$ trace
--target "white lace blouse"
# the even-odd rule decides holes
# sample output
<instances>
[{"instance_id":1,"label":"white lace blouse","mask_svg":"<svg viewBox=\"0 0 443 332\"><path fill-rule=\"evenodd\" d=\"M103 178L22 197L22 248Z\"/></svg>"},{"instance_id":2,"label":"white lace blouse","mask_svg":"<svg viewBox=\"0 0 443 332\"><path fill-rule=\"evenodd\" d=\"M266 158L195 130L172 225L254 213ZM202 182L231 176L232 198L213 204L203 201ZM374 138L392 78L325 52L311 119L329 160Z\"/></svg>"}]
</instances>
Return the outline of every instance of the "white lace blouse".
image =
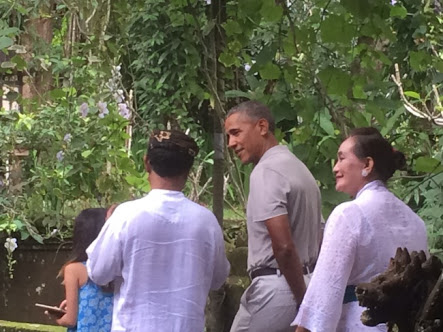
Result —
<instances>
[{"instance_id":1,"label":"white lace blouse","mask_svg":"<svg viewBox=\"0 0 443 332\"><path fill-rule=\"evenodd\" d=\"M312 332L357 332L386 331L384 324L377 327L365 327L359 319L364 307L359 307L358 302L343 303L346 285L356 285L363 282L368 282L374 277L387 269L389 263L389 259L395 255L397 247L406 247L409 251L427 250L427 240L425 224L409 207L391 193L381 181L373 181L362 188L353 201L343 203L336 207L327 221L323 243L314 273L299 311L292 325L299 325L308 329Z\"/></svg>"}]
</instances>

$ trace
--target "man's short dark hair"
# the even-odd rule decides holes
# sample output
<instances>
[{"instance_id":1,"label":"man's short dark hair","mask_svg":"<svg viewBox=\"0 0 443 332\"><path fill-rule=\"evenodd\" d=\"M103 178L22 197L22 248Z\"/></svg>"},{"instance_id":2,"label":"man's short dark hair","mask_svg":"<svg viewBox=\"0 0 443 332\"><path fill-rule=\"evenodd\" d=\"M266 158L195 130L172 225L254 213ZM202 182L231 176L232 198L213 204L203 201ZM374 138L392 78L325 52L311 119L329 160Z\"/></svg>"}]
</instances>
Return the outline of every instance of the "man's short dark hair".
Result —
<instances>
[{"instance_id":1,"label":"man's short dark hair","mask_svg":"<svg viewBox=\"0 0 443 332\"><path fill-rule=\"evenodd\" d=\"M268 122L269 126L269 130L271 133L275 133L275 121L273 117L269 108L265 105L257 101L246 101L234 107L228 112L227 117L234 114L239 113L243 113L252 119L257 120L264 119Z\"/></svg>"},{"instance_id":2,"label":"man's short dark hair","mask_svg":"<svg viewBox=\"0 0 443 332\"><path fill-rule=\"evenodd\" d=\"M149 162L153 170L161 177L173 177L188 174L194 162L194 158L197 154L199 149L197 145L193 139L180 131L174 130L161 130L155 129L149 139L147 153Z\"/></svg>"}]
</instances>

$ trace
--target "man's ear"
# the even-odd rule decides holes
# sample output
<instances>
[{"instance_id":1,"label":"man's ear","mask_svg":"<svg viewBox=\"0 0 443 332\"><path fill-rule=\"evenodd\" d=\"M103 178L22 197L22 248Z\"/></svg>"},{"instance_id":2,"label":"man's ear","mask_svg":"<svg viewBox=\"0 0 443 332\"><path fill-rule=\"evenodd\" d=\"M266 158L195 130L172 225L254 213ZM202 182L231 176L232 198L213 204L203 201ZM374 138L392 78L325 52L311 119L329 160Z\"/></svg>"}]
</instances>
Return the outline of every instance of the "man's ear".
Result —
<instances>
[{"instance_id":1,"label":"man's ear","mask_svg":"<svg viewBox=\"0 0 443 332\"><path fill-rule=\"evenodd\" d=\"M143 159L146 172L149 173L151 173L152 169L152 167L149 161L149 159L148 155L144 155Z\"/></svg>"},{"instance_id":2,"label":"man's ear","mask_svg":"<svg viewBox=\"0 0 443 332\"><path fill-rule=\"evenodd\" d=\"M267 120L263 118L262 118L258 120L257 125L259 127L260 133L263 136L269 133L269 124Z\"/></svg>"}]
</instances>

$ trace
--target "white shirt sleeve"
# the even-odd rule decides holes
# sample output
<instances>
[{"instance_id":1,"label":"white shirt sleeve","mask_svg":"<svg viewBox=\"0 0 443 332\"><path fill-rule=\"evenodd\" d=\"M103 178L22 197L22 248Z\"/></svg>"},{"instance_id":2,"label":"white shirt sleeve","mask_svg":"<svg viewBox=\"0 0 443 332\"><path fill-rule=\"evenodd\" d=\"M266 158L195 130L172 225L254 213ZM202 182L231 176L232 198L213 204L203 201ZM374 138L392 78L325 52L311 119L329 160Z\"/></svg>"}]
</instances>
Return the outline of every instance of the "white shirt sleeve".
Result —
<instances>
[{"instance_id":1,"label":"white shirt sleeve","mask_svg":"<svg viewBox=\"0 0 443 332\"><path fill-rule=\"evenodd\" d=\"M214 269L213 276L210 289L214 290L219 289L223 284L228 276L230 271L230 265L228 260L227 260L224 242L222 230L218 228L215 235L215 250Z\"/></svg>"},{"instance_id":2,"label":"white shirt sleeve","mask_svg":"<svg viewBox=\"0 0 443 332\"><path fill-rule=\"evenodd\" d=\"M336 331L341 315L345 291L355 259L358 240L359 219L360 215L358 207L349 205L345 203L337 207L332 213L327 222L324 237L323 243L313 276L310 282L305 296L297 316L292 325L298 325L306 328L313 332L325 332ZM349 206L346 210L342 206Z\"/></svg>"},{"instance_id":3,"label":"white shirt sleeve","mask_svg":"<svg viewBox=\"0 0 443 332\"><path fill-rule=\"evenodd\" d=\"M122 212L118 213L119 208L118 207L111 217L107 220L100 233L93 243L88 247L86 251L88 258L86 265L89 278L95 283L99 285L105 285L122 275L122 254L123 256L121 238L123 225Z\"/></svg>"}]
</instances>

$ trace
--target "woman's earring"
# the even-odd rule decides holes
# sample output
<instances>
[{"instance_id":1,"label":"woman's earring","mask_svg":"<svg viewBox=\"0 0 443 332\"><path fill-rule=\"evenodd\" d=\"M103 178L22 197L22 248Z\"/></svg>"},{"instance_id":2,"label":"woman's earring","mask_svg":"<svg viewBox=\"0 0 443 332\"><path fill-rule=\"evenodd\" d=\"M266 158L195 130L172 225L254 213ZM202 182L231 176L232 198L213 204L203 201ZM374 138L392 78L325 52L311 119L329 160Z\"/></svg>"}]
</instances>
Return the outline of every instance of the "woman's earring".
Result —
<instances>
[{"instance_id":1,"label":"woman's earring","mask_svg":"<svg viewBox=\"0 0 443 332\"><path fill-rule=\"evenodd\" d=\"M363 177L367 177L368 175L368 171L365 169L363 169L361 173Z\"/></svg>"}]
</instances>

